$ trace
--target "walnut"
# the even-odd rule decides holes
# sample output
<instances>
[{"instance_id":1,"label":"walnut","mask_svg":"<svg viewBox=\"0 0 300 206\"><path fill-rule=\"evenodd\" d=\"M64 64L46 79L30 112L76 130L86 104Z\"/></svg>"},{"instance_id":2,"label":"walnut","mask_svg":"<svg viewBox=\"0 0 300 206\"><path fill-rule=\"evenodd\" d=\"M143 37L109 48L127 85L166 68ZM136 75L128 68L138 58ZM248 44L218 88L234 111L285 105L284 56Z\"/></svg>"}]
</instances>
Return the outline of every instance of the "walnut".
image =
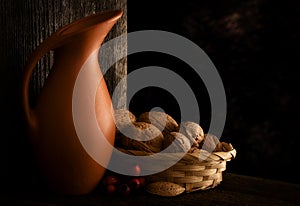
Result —
<instances>
[{"instance_id":1,"label":"walnut","mask_svg":"<svg viewBox=\"0 0 300 206\"><path fill-rule=\"evenodd\" d=\"M136 118L135 115L128 110L126 109L119 109L114 111L114 114L116 126L116 133L119 134L121 130L128 126L128 124L133 124L131 123L136 122Z\"/></svg>"},{"instance_id":2,"label":"walnut","mask_svg":"<svg viewBox=\"0 0 300 206\"><path fill-rule=\"evenodd\" d=\"M146 122L152 124L158 128L164 135L167 133L175 131L178 131L178 123L169 115L163 112L156 111L153 111L149 112L145 112L140 115L137 120L139 122Z\"/></svg>"},{"instance_id":3,"label":"walnut","mask_svg":"<svg viewBox=\"0 0 300 206\"><path fill-rule=\"evenodd\" d=\"M231 143L221 142L222 148L222 150L226 152L230 151L234 149Z\"/></svg>"},{"instance_id":4,"label":"walnut","mask_svg":"<svg viewBox=\"0 0 300 206\"><path fill-rule=\"evenodd\" d=\"M210 134L205 134L204 137L205 135L204 141L202 145L202 149L204 149L210 152L227 152L233 150L233 147L231 143L221 142L220 143L219 138L214 135Z\"/></svg>"},{"instance_id":5,"label":"walnut","mask_svg":"<svg viewBox=\"0 0 300 206\"><path fill-rule=\"evenodd\" d=\"M202 146L202 149L207 150L209 152L217 151L221 150L222 152L222 146L220 142L219 143L219 138L217 136L210 134L205 134L204 136L204 140L201 146Z\"/></svg>"},{"instance_id":6,"label":"walnut","mask_svg":"<svg viewBox=\"0 0 300 206\"><path fill-rule=\"evenodd\" d=\"M193 147L187 152L191 154L196 154L200 152L200 149L196 147Z\"/></svg>"},{"instance_id":7,"label":"walnut","mask_svg":"<svg viewBox=\"0 0 300 206\"><path fill-rule=\"evenodd\" d=\"M188 138L182 134L178 132L171 132L164 136L163 148L164 147L168 152L174 153L187 152L190 150L191 146L190 142Z\"/></svg>"},{"instance_id":8,"label":"walnut","mask_svg":"<svg viewBox=\"0 0 300 206\"><path fill-rule=\"evenodd\" d=\"M223 146L221 142L218 142L216 145L215 149L213 151L215 152L219 152L224 151Z\"/></svg>"},{"instance_id":9,"label":"walnut","mask_svg":"<svg viewBox=\"0 0 300 206\"><path fill-rule=\"evenodd\" d=\"M179 132L185 135L190 141L193 147L199 147L199 145L204 139L204 133L202 127L198 124L194 122L188 121L184 122L181 122L179 126Z\"/></svg>"},{"instance_id":10,"label":"walnut","mask_svg":"<svg viewBox=\"0 0 300 206\"><path fill-rule=\"evenodd\" d=\"M134 122L133 125L129 125L125 128L124 129L124 133L121 134L122 147L125 149L137 150L144 151L151 153L155 153L160 152L163 146L163 136L159 129L152 125L148 123L144 122Z\"/></svg>"}]
</instances>

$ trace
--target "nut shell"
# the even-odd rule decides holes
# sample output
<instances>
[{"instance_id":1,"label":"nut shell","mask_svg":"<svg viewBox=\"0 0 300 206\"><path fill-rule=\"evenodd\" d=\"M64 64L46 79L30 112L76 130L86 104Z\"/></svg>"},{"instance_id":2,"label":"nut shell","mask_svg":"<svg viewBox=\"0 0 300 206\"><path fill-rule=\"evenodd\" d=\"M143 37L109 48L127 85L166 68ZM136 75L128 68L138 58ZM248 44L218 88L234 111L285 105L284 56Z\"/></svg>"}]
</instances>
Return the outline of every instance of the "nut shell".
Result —
<instances>
[{"instance_id":1,"label":"nut shell","mask_svg":"<svg viewBox=\"0 0 300 206\"><path fill-rule=\"evenodd\" d=\"M174 153L187 152L190 150L191 146L191 144L188 138L182 134L178 132L171 132L164 136L164 149L168 152Z\"/></svg>"},{"instance_id":2,"label":"nut shell","mask_svg":"<svg viewBox=\"0 0 300 206\"><path fill-rule=\"evenodd\" d=\"M134 114L128 110L126 109L119 109L114 111L114 114L116 126L116 132L117 134L125 128L129 124L133 124L131 123L136 122L136 118Z\"/></svg>"},{"instance_id":3,"label":"nut shell","mask_svg":"<svg viewBox=\"0 0 300 206\"><path fill-rule=\"evenodd\" d=\"M187 121L185 122L181 122L179 126L179 132L183 134L190 140L193 147L199 147L199 145L204 139L204 133L202 127L197 123L191 121Z\"/></svg>"},{"instance_id":4,"label":"nut shell","mask_svg":"<svg viewBox=\"0 0 300 206\"><path fill-rule=\"evenodd\" d=\"M148 192L156 195L168 197L175 196L182 194L185 190L185 188L177 184L169 182L155 182L147 185L146 190Z\"/></svg>"},{"instance_id":5,"label":"nut shell","mask_svg":"<svg viewBox=\"0 0 300 206\"><path fill-rule=\"evenodd\" d=\"M216 146L214 150L214 152L219 152L224 151L224 150L223 146L221 142L218 142L216 145Z\"/></svg>"},{"instance_id":6,"label":"nut shell","mask_svg":"<svg viewBox=\"0 0 300 206\"><path fill-rule=\"evenodd\" d=\"M217 136L210 134L205 134L204 136L204 140L201 146L203 147L201 148L209 152L222 150L222 146L219 141L219 138Z\"/></svg>"},{"instance_id":7,"label":"nut shell","mask_svg":"<svg viewBox=\"0 0 300 206\"><path fill-rule=\"evenodd\" d=\"M149 112L145 112L140 115L137 120L139 122L146 122L155 126L165 135L167 133L175 131L178 131L178 124L175 119L174 119L169 115L163 112L155 111L151 111Z\"/></svg>"},{"instance_id":8,"label":"nut shell","mask_svg":"<svg viewBox=\"0 0 300 206\"><path fill-rule=\"evenodd\" d=\"M129 126L125 128L124 133L121 134L122 147L125 149L137 150L144 151L151 153L155 153L160 152L163 146L163 141L164 139L162 134L159 130L159 129L152 125L144 122L134 122L133 125L134 126L130 125Z\"/></svg>"},{"instance_id":9,"label":"nut shell","mask_svg":"<svg viewBox=\"0 0 300 206\"><path fill-rule=\"evenodd\" d=\"M231 143L221 142L222 147L223 151L227 152L230 151L234 149Z\"/></svg>"}]
</instances>

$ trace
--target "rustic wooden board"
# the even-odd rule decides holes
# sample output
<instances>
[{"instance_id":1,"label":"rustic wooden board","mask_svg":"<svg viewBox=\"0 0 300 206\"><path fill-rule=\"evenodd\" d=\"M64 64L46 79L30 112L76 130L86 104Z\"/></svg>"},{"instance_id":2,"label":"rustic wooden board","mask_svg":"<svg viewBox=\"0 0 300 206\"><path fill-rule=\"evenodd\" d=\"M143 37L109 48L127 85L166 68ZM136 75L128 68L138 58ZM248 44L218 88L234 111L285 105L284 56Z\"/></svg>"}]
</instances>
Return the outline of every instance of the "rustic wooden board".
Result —
<instances>
[{"instance_id":1,"label":"rustic wooden board","mask_svg":"<svg viewBox=\"0 0 300 206\"><path fill-rule=\"evenodd\" d=\"M108 196L99 190L92 194L81 196L61 196L48 193L44 193L40 191L33 192L24 191L19 193L12 193L8 195L0 195L0 203L4 205L9 203L15 205L15 204L24 205L42 205L46 206L51 205L115 205L165 205L172 205L176 206L181 205L280 205L285 206L300 205L300 199L299 195L300 191L300 184L295 184L282 182L265 179L246 176L225 173L223 182L215 188L204 191L200 191L187 194L183 194L175 197L164 197L152 195L144 192L126 197L118 196Z\"/></svg>"}]
</instances>

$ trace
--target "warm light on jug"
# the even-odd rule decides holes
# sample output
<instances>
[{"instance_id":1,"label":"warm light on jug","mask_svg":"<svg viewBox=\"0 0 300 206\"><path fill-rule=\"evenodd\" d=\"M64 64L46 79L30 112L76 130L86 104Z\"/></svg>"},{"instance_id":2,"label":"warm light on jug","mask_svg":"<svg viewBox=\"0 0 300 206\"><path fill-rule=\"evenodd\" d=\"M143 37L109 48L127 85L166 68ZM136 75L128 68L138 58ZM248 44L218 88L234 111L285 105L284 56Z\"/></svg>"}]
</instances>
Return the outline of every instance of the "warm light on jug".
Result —
<instances>
[{"instance_id":1,"label":"warm light on jug","mask_svg":"<svg viewBox=\"0 0 300 206\"><path fill-rule=\"evenodd\" d=\"M22 82L22 102L29 135L41 173L48 184L55 192L66 194L85 194L91 192L97 185L103 176L106 168L99 164L90 156L82 145L78 137L78 132L75 127L73 116L73 102L72 100L76 79L86 61L96 50L100 48L104 39L116 22L122 15L122 11L110 11L85 17L70 24L57 31L48 38L43 41L34 51L28 60L24 72ZM115 133L115 126L112 109L112 102L98 63L98 58L92 57L85 66L88 71L85 80L86 82L80 86L79 90L81 95L88 94L91 92L87 82L97 77L99 85L94 92L94 106L87 109L95 113L95 121L102 133L101 139L106 141L113 145ZM38 98L36 107L30 109L28 94L30 77L35 66L42 56L51 50L54 50L54 63ZM112 151L105 148L104 149L100 140L95 141L92 136L85 136L86 140L93 145L93 151L97 151L97 155L102 157L108 163ZM77 99L78 103L91 100L82 97L82 99ZM86 106L88 107L92 104L83 104L81 110ZM84 117L83 121L88 120L88 122L90 117ZM89 128L86 121L83 126Z\"/></svg>"}]
</instances>

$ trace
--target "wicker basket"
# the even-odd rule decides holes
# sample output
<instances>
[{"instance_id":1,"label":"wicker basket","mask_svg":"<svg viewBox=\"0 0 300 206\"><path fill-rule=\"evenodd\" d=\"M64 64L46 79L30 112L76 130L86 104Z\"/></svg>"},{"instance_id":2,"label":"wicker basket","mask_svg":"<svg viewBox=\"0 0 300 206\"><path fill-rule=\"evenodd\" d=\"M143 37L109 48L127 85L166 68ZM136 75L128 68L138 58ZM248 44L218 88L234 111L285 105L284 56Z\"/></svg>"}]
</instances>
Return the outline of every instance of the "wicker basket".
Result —
<instances>
[{"instance_id":1,"label":"wicker basket","mask_svg":"<svg viewBox=\"0 0 300 206\"><path fill-rule=\"evenodd\" d=\"M146 176L147 182L160 182L162 181L175 183L185 188L185 192L188 193L200 190L204 190L212 188L218 185L222 180L222 173L226 168L226 163L232 159L236 157L236 150L235 149L225 152L216 152L210 153L204 150L197 150L196 152L184 154L183 158L182 158L175 164L162 172L152 175ZM149 155L149 153L141 151L128 150L120 149L120 151L132 155L137 155L142 156ZM173 156L179 155L177 154L166 153L162 155L163 157L162 162ZM150 166L155 168L155 165Z\"/></svg>"}]
</instances>

